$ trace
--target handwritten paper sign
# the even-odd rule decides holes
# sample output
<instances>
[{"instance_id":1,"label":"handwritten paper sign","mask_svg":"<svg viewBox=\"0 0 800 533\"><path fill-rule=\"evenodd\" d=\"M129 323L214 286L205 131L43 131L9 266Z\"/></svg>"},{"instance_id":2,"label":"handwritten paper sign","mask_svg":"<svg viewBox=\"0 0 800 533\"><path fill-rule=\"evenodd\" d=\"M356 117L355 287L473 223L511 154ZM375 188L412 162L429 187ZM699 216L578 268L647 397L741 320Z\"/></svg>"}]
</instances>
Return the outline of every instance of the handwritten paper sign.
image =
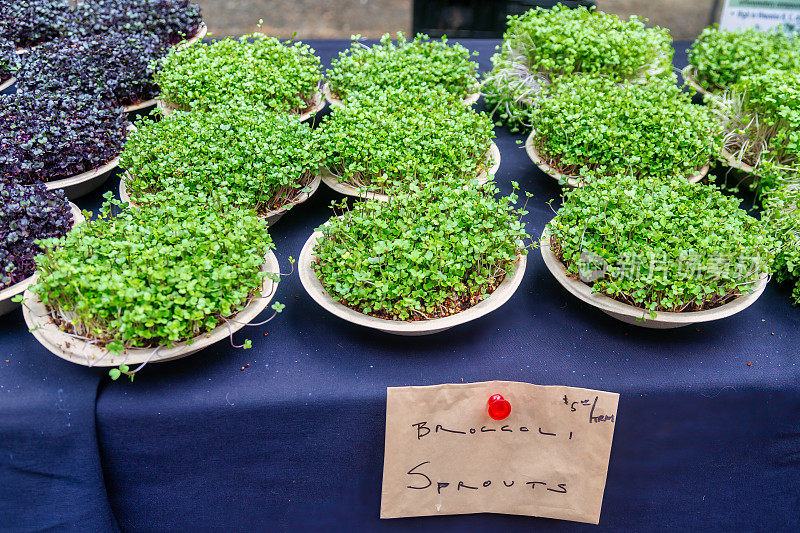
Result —
<instances>
[{"instance_id":1,"label":"handwritten paper sign","mask_svg":"<svg viewBox=\"0 0 800 533\"><path fill-rule=\"evenodd\" d=\"M381 518L490 512L555 518L597 524L599 520L616 418L619 394L560 386L541 386L516 382L493 381L488 382L415 387L389 387L387 393L386 437L381 510ZM511 405L510 416L500 421L489 418L486 401L494 394L501 394Z\"/></svg>"},{"instance_id":2,"label":"handwritten paper sign","mask_svg":"<svg viewBox=\"0 0 800 533\"><path fill-rule=\"evenodd\" d=\"M800 0L726 0L722 12L720 28L724 30L734 30L752 27L757 27L762 30L771 29L783 23L796 31L800 31Z\"/></svg>"}]
</instances>

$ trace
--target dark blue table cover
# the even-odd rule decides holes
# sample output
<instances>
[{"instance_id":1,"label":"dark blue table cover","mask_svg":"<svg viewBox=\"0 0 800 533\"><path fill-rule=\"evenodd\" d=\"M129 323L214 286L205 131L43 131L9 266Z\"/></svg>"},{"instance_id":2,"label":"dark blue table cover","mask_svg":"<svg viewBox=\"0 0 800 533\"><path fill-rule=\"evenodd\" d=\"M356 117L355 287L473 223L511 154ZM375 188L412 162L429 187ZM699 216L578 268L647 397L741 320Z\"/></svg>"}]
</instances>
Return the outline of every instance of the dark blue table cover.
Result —
<instances>
[{"instance_id":1,"label":"dark blue table cover","mask_svg":"<svg viewBox=\"0 0 800 533\"><path fill-rule=\"evenodd\" d=\"M383 454L386 387L500 379L618 391L621 397L600 525L601 530L799 531L800 527L800 374L797 351L800 309L791 307L788 288L771 284L757 303L737 316L696 327L659 331L625 325L576 300L556 283L534 250L520 289L503 308L480 320L434 336L418 338L395 337L356 327L326 313L305 294L296 274L282 280L277 296L288 307L273 323L236 334L235 339L252 338L252 350L235 350L224 342L180 361L149 365L133 382L110 382L104 370L79 367L52 356L26 331L20 311L0 317L0 531L114 531L219 530L376 531L593 530L597 527L545 519L496 515L453 516L380 521L379 514ZM524 137L496 128L502 163L496 180L504 194L514 179L533 195L526 220L530 234L538 236L553 214L546 202L559 196L559 186L530 163L521 144ZM293 210L274 227L273 235L284 270L314 229L329 217L328 203L339 196L323 186L309 201ZM497 41L465 40L464 45L480 52L481 71L487 71ZM311 42L326 64L348 45L346 41ZM102 189L76 202L84 208L97 208L104 190L117 191L118 177L112 177ZM678 43L675 65L686 66L685 43Z\"/></svg>"}]
</instances>

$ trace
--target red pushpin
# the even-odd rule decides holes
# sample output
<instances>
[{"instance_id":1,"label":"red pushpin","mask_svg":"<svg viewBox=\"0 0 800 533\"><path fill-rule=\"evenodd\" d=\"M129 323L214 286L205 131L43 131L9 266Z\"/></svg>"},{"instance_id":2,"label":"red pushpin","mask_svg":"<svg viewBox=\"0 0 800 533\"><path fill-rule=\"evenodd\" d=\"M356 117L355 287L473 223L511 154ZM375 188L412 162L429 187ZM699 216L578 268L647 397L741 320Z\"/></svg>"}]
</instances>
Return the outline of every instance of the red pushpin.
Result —
<instances>
[{"instance_id":1,"label":"red pushpin","mask_svg":"<svg viewBox=\"0 0 800 533\"><path fill-rule=\"evenodd\" d=\"M488 401L488 413L491 418L495 420L502 420L508 417L511 411L511 405L501 394L495 394L490 397Z\"/></svg>"}]
</instances>

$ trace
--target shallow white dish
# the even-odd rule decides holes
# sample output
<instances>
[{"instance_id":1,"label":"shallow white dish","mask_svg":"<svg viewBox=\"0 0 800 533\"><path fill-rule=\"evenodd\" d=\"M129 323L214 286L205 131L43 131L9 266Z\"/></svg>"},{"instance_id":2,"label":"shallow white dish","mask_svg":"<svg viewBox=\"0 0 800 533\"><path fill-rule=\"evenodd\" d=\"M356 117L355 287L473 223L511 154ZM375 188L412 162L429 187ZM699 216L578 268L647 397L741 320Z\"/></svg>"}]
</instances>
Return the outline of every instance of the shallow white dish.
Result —
<instances>
[{"instance_id":1,"label":"shallow white dish","mask_svg":"<svg viewBox=\"0 0 800 533\"><path fill-rule=\"evenodd\" d=\"M321 182L321 177L318 173L307 186L311 189L307 192L303 192L299 195L290 203L276 210L267 213L261 217L265 219L268 226L271 226L283 217L293 207L306 201L318 190Z\"/></svg>"},{"instance_id":2,"label":"shallow white dish","mask_svg":"<svg viewBox=\"0 0 800 533\"><path fill-rule=\"evenodd\" d=\"M152 99L144 101L138 103L129 105L124 107L124 111L127 113L143 110L155 106L157 102L157 99Z\"/></svg>"},{"instance_id":3,"label":"shallow white dish","mask_svg":"<svg viewBox=\"0 0 800 533\"><path fill-rule=\"evenodd\" d=\"M168 361L188 356L229 337L231 333L239 330L258 316L267 306L275 293L278 283L266 277L259 292L263 297L253 299L240 311L227 319L231 322L230 327L225 322L211 331L194 338L192 344L185 342L176 343L170 348L162 348L153 356L154 348L125 349L121 354L113 354L107 350L71 336L60 330L50 316L46 308L37 295L28 290L24 292L25 303L23 310L24 319L31 332L40 343L52 353L65 360L85 366L114 367L124 364L130 365ZM279 274L279 263L271 250L266 256L262 271Z\"/></svg>"},{"instance_id":4,"label":"shallow white dish","mask_svg":"<svg viewBox=\"0 0 800 533\"><path fill-rule=\"evenodd\" d=\"M329 187L335 191L345 195L368 199L373 199L381 201L388 201L390 196L371 192L362 193L359 188L339 181L337 177L327 168L322 168L320 172L322 181ZM475 179L479 184L486 183L489 179L489 175L494 175L499 170L501 157L499 149L495 143L491 142L489 150L486 157L487 161L491 160L493 162L491 167L487 170L482 171Z\"/></svg>"},{"instance_id":5,"label":"shallow white dish","mask_svg":"<svg viewBox=\"0 0 800 533\"><path fill-rule=\"evenodd\" d=\"M334 300L324 289L311 266L315 258L313 249L322 233L317 231L306 241L297 263L301 283L307 292L319 305L332 314L349 322L388 333L404 336L419 336L437 333L479 318L497 309L510 299L521 283L526 268L527 256L522 254L517 261L514 273L506 277L494 291L483 300L472 307L463 311L446 317L412 322L377 318L356 311Z\"/></svg>"},{"instance_id":6,"label":"shallow white dish","mask_svg":"<svg viewBox=\"0 0 800 533\"><path fill-rule=\"evenodd\" d=\"M12 77L10 78L4 82L0 83L0 91L2 91L10 87L16 82L16 77Z\"/></svg>"},{"instance_id":7,"label":"shallow white dish","mask_svg":"<svg viewBox=\"0 0 800 533\"><path fill-rule=\"evenodd\" d=\"M602 294L593 292L590 286L577 279L570 277L567 268L552 252L550 246L550 235L546 225L540 240L541 253L548 270L565 289L579 299L599 309L610 316L623 322L647 328L660 329L676 328L702 322L717 320L736 314L753 304L763 292L770 278L765 274L757 281L754 292L740 296L721 306L702 311L682 312L656 312L655 318L650 318L650 311L620 302Z\"/></svg>"},{"instance_id":8,"label":"shallow white dish","mask_svg":"<svg viewBox=\"0 0 800 533\"><path fill-rule=\"evenodd\" d=\"M74 199L82 196L94 190L103 184L118 166L119 162L119 157L117 157L99 168L68 178L52 181L44 182L48 190L63 189L68 199Z\"/></svg>"}]
</instances>

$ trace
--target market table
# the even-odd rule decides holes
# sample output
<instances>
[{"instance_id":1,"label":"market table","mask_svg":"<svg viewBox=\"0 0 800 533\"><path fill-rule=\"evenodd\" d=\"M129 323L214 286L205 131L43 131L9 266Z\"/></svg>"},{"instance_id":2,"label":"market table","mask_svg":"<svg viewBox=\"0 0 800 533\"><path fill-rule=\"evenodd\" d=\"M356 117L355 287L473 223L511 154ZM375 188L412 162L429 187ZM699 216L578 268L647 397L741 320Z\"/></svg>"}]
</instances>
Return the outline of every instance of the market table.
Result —
<instances>
[{"instance_id":1,"label":"market table","mask_svg":"<svg viewBox=\"0 0 800 533\"><path fill-rule=\"evenodd\" d=\"M79 367L52 356L26 331L20 311L0 317L0 530L114 531L283 529L341 531L466 531L493 528L509 531L594 529L590 526L546 519L495 515L473 515L379 521L384 435L386 387L499 379L590 388L621 393L600 527L609 530L798 530L800 526L800 370L797 366L800 312L790 304L790 289L772 283L757 303L740 314L718 322L672 330L651 330L621 323L578 301L556 283L536 250L531 253L522 286L505 306L478 321L429 337L396 337L359 328L326 313L304 293L296 273L282 280L276 297L287 307L272 323L235 334L236 341L251 337L254 348L240 351L223 342L183 360L149 365L133 382L110 382L104 370ZM537 237L554 214L547 202L559 197L560 187L531 164L521 144L524 137L496 128L502 163L496 180L504 195L514 179L533 195L526 220L529 233ZM284 272L311 232L330 216L329 203L340 196L323 186L309 201L288 213L271 231ZM467 47L478 52L483 72L498 41L462 40ZM326 65L348 42L310 41ZM96 209L105 190L117 191L116 175L99 191L76 201L82 208ZM685 43L677 43L675 67L686 66Z\"/></svg>"}]
</instances>

